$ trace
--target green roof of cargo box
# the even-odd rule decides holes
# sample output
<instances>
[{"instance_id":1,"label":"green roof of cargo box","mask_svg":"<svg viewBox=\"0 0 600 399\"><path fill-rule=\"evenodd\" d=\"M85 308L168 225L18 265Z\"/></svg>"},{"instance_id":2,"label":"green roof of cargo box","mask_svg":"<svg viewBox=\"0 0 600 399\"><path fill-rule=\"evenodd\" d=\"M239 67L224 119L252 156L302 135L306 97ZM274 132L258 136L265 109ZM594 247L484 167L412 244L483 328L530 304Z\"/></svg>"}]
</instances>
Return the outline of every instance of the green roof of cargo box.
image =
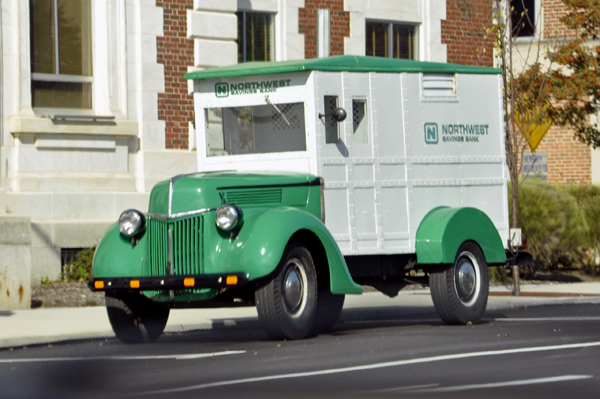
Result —
<instances>
[{"instance_id":1,"label":"green roof of cargo box","mask_svg":"<svg viewBox=\"0 0 600 399\"><path fill-rule=\"evenodd\" d=\"M272 62L268 61L260 62L250 62L185 73L185 79L203 79L237 77L258 75L287 73L307 71L360 72L372 72L395 73L407 72L418 73L452 73L475 74L502 74L500 69L444 63L438 63L388 58L345 55L332 57Z\"/></svg>"}]
</instances>

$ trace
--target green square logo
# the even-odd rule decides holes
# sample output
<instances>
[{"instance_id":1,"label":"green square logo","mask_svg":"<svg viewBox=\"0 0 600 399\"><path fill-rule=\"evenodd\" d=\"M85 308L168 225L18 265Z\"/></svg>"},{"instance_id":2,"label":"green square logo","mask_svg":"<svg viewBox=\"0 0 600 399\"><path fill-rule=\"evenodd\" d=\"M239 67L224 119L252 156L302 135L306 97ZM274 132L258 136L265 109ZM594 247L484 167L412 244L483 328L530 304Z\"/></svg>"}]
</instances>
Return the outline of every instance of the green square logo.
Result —
<instances>
[{"instance_id":1,"label":"green square logo","mask_svg":"<svg viewBox=\"0 0 600 399\"><path fill-rule=\"evenodd\" d=\"M424 128L424 132L425 142L428 144L438 144L439 140L438 130L438 126L437 123L425 123Z\"/></svg>"},{"instance_id":2,"label":"green square logo","mask_svg":"<svg viewBox=\"0 0 600 399\"><path fill-rule=\"evenodd\" d=\"M228 97L229 95L229 87L228 83L217 83L215 86L215 91L216 97Z\"/></svg>"}]
</instances>

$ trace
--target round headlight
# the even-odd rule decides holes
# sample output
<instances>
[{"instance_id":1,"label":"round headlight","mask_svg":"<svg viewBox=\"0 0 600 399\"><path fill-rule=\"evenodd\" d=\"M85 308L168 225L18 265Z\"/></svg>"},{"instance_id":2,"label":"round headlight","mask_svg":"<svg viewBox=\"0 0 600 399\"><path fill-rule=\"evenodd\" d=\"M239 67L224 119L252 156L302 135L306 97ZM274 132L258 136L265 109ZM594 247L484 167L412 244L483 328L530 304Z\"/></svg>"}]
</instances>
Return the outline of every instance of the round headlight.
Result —
<instances>
[{"instance_id":1,"label":"round headlight","mask_svg":"<svg viewBox=\"0 0 600 399\"><path fill-rule=\"evenodd\" d=\"M229 231L238 225L241 220L242 215L242 211L237 207L229 204L225 204L218 208L216 212L215 218L216 226L225 231Z\"/></svg>"},{"instance_id":2,"label":"round headlight","mask_svg":"<svg viewBox=\"0 0 600 399\"><path fill-rule=\"evenodd\" d=\"M143 229L145 222L145 218L142 213L136 210L130 209L125 211L120 215L119 220L119 227L121 233L128 237L132 237L139 233Z\"/></svg>"}]
</instances>

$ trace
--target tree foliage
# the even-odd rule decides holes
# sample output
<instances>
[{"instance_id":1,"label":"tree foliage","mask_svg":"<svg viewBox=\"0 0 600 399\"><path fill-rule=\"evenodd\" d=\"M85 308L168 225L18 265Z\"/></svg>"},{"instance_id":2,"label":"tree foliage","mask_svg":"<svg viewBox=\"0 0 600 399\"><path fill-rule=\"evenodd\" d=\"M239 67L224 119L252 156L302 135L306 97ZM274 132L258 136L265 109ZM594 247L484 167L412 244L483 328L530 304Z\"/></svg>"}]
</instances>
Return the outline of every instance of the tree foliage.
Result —
<instances>
[{"instance_id":1,"label":"tree foliage","mask_svg":"<svg viewBox=\"0 0 600 399\"><path fill-rule=\"evenodd\" d=\"M506 154L510 177L512 182L511 227L518 227L518 196L520 172L524 152L528 149L531 129L544 121L550 121L555 125L570 128L578 140L595 148L600 147L600 130L594 116L600 108L600 28L600 0L562 0L567 10L559 19L566 29L558 30L547 27L544 33L536 26L537 38L533 36L526 51L522 49L528 45L517 41L517 34L526 23L533 25L536 21L531 21L523 0L493 0L495 23L486 33L493 36L496 58L503 74ZM514 4L525 11L516 16ZM542 1L540 13L545 9Z\"/></svg>"},{"instance_id":2,"label":"tree foliage","mask_svg":"<svg viewBox=\"0 0 600 399\"><path fill-rule=\"evenodd\" d=\"M560 22L569 29L568 33L552 48L548 51L547 58L554 66L548 73L548 78L553 98L552 120L557 125L571 128L578 140L595 148L600 147L600 131L592 116L596 115L600 105L600 45L590 42L597 39L600 33L600 0L561 0L565 5L567 10L566 14L560 17Z\"/></svg>"},{"instance_id":3,"label":"tree foliage","mask_svg":"<svg viewBox=\"0 0 600 399\"><path fill-rule=\"evenodd\" d=\"M520 172L524 152L529 148L531 135L523 134L531 131L536 125L550 117L550 113L553 109L550 104L551 100L551 94L549 90L547 69L542 62L544 56L541 50L541 46L534 46L532 40L525 54L516 54L517 33L526 22L534 26L534 21L529 20L528 14L524 12L514 18L515 9L512 4L520 0L492 0L494 11L494 24L486 30L487 34L492 36L497 63L502 70L503 86L503 99L506 155L511 183L511 227L518 227L518 196ZM514 67L517 56L529 60L522 69Z\"/></svg>"}]
</instances>

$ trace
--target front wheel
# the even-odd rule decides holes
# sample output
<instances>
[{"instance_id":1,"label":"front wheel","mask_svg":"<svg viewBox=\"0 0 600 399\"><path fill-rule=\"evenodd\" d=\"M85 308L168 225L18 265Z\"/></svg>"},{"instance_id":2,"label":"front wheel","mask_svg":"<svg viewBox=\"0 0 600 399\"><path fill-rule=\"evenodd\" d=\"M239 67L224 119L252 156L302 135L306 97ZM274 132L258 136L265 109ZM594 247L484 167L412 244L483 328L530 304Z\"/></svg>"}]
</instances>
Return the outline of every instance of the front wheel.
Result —
<instances>
[{"instance_id":1,"label":"front wheel","mask_svg":"<svg viewBox=\"0 0 600 399\"><path fill-rule=\"evenodd\" d=\"M255 295L257 312L264 331L273 339L302 339L310 333L316 313L316 300L317 294L316 273L314 263L311 254L303 244L297 241L291 241L286 248L278 268L270 277L258 284Z\"/></svg>"},{"instance_id":2,"label":"front wheel","mask_svg":"<svg viewBox=\"0 0 600 399\"><path fill-rule=\"evenodd\" d=\"M431 273L430 280L431 295L436 310L441 319L447 324L462 324L475 323L480 320L486 308L488 296L488 269L483 253L477 244L469 241L462 244L458 251L454 264Z\"/></svg>"},{"instance_id":3,"label":"front wheel","mask_svg":"<svg viewBox=\"0 0 600 399\"><path fill-rule=\"evenodd\" d=\"M316 335L330 331L339 319L343 306L345 298L345 294L333 294L331 293L328 285L324 287L321 287L318 292L316 313L311 332L312 335Z\"/></svg>"},{"instance_id":4,"label":"front wheel","mask_svg":"<svg viewBox=\"0 0 600 399\"><path fill-rule=\"evenodd\" d=\"M168 307L155 303L140 294L134 293L126 293L106 292L105 297L108 316L112 327L118 339L127 344L147 343L152 342L158 339L164 330L169 316L170 310Z\"/></svg>"}]
</instances>

